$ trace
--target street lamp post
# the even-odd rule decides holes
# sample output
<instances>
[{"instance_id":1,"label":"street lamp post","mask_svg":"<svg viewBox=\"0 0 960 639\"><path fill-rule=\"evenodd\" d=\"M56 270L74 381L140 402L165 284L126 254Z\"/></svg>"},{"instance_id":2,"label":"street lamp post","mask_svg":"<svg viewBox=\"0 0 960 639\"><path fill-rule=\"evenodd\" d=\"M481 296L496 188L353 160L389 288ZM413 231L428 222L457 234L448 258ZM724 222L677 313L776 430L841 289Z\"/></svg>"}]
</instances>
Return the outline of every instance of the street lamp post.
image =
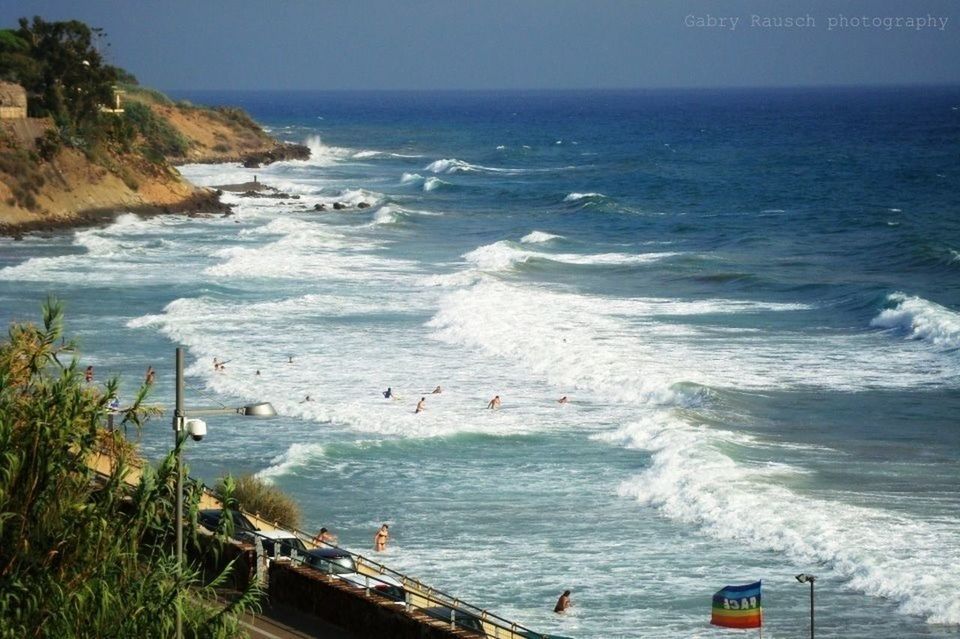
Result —
<instances>
[{"instance_id":1,"label":"street lamp post","mask_svg":"<svg viewBox=\"0 0 960 639\"><path fill-rule=\"evenodd\" d=\"M174 439L177 471L176 489L175 536L178 589L183 567L183 474L181 444L185 436L186 414L184 407L184 371L182 347L176 347L176 377L175 410L173 420ZM276 412L270 403L255 403L239 407L230 408L222 407L190 409L190 415L198 415L237 414L258 417L268 417L275 416ZM182 639L182 613L179 603L175 606L176 618L176 639ZM199 420L191 420L191 424L196 423L203 429L190 433L198 441L205 433L205 424Z\"/></svg>"},{"instance_id":2,"label":"street lamp post","mask_svg":"<svg viewBox=\"0 0 960 639\"><path fill-rule=\"evenodd\" d=\"M810 587L810 635L811 639L814 639L815 629L814 631L815 621L814 590L814 584L817 578L813 575L805 574L800 574L795 576L799 583L809 583Z\"/></svg>"}]
</instances>

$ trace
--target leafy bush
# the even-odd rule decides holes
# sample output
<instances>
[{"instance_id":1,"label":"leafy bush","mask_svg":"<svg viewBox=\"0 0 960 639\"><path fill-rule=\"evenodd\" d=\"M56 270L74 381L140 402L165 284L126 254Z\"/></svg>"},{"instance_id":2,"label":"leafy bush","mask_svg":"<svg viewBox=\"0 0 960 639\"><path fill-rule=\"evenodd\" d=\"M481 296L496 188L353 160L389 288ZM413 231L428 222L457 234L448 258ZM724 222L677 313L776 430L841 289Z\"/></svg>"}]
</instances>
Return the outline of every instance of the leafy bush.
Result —
<instances>
[{"instance_id":1,"label":"leafy bush","mask_svg":"<svg viewBox=\"0 0 960 639\"><path fill-rule=\"evenodd\" d=\"M35 143L39 157L46 161L48 161L55 157L61 148L63 143L58 131L51 129L47 129L44 134L36 139Z\"/></svg>"},{"instance_id":2,"label":"leafy bush","mask_svg":"<svg viewBox=\"0 0 960 639\"><path fill-rule=\"evenodd\" d=\"M176 462L172 452L155 468L144 465L138 482L133 487L121 479L135 462L121 432L102 429L110 399L117 393L118 381L112 378L102 386L86 385L73 343L63 340L61 306L51 301L43 309L43 325L13 324L7 341L0 345L0 639L31 637L83 638L94 637L171 637L177 608L183 611L185 636L224 639L238 635L237 612L251 605L255 588L224 609L214 604L212 586L222 583L223 575L204 585L196 568L179 569L173 552ZM122 423L141 428L152 412L143 405L147 390L145 385L122 415ZM87 466L88 460L99 454L104 445L113 452L113 474L103 477ZM188 506L195 511L198 492L188 492Z\"/></svg>"},{"instance_id":3,"label":"leafy bush","mask_svg":"<svg viewBox=\"0 0 960 639\"><path fill-rule=\"evenodd\" d=\"M164 119L156 115L150 107L144 103L133 101L128 101L125 106L124 117L144 138L146 150L153 152L146 155L155 162L157 157L183 157L189 149L189 142L173 127Z\"/></svg>"},{"instance_id":4,"label":"leafy bush","mask_svg":"<svg viewBox=\"0 0 960 639\"><path fill-rule=\"evenodd\" d=\"M240 509L257 515L266 520L287 528L299 528L301 521L301 512L297 503L289 496L276 487L266 483L252 475L245 475L235 479L228 476L219 482L217 486L217 493L232 492L232 496ZM232 490L228 490L228 485Z\"/></svg>"},{"instance_id":5,"label":"leafy bush","mask_svg":"<svg viewBox=\"0 0 960 639\"><path fill-rule=\"evenodd\" d=\"M247 112L240 108L236 107L230 107L220 106L212 110L221 116L221 119L235 128L249 128L259 130L259 126L251 117Z\"/></svg>"}]
</instances>

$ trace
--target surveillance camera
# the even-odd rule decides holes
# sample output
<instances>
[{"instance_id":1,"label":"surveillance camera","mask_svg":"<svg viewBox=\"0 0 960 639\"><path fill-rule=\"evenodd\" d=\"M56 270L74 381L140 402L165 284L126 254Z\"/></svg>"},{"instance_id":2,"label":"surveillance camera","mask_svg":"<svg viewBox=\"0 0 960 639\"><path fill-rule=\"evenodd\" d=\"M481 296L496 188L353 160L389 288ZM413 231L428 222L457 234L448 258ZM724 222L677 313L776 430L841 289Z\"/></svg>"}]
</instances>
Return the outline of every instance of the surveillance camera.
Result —
<instances>
[{"instance_id":1,"label":"surveillance camera","mask_svg":"<svg viewBox=\"0 0 960 639\"><path fill-rule=\"evenodd\" d=\"M190 435L194 441L199 441L203 439L207 432L206 423L199 419L190 419L186 421L185 429L188 435Z\"/></svg>"}]
</instances>

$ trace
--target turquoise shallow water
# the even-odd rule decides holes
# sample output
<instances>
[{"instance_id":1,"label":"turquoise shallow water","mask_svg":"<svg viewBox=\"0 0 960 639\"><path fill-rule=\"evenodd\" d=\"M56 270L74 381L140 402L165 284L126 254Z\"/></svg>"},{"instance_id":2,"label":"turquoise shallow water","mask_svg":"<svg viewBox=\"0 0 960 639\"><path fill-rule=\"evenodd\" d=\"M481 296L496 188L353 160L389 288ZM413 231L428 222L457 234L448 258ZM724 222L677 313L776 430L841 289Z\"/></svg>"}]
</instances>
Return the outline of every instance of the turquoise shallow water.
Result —
<instances>
[{"instance_id":1,"label":"turquoise shallow water","mask_svg":"<svg viewBox=\"0 0 960 639\"><path fill-rule=\"evenodd\" d=\"M225 472L258 472L298 497L310 528L331 527L350 548L366 550L379 523L389 521L394 538L386 562L479 605L538 629L579 637L714 637L726 632L708 626L710 595L724 585L763 579L768 637L797 636L807 630L807 591L792 575L817 573L819 637L954 637L959 623L960 428L960 217L957 90L898 91L490 94L203 94L189 99L242 104L281 137L311 144L313 159L250 170L228 165L182 167L189 179L208 186L258 178L291 194L282 200L237 198L234 218L122 217L111 227L0 242L0 308L4 320L34 317L47 292L66 300L70 326L100 378L121 373L130 387L150 364L159 370L156 399L170 403L174 344L187 346L191 403L269 399L282 415L266 422L211 418L209 437L188 451L192 472L210 481ZM142 434L148 454L159 455L169 446L169 428L159 421ZM573 588L574 613L560 619L549 610L562 589ZM371 207L318 214L312 206L337 200ZM482 409L495 393L504 398L501 412ZM212 370L214 356L229 360L224 374ZM402 397L390 402L379 393L389 385ZM412 414L418 398L426 397L427 412Z\"/></svg>"}]
</instances>

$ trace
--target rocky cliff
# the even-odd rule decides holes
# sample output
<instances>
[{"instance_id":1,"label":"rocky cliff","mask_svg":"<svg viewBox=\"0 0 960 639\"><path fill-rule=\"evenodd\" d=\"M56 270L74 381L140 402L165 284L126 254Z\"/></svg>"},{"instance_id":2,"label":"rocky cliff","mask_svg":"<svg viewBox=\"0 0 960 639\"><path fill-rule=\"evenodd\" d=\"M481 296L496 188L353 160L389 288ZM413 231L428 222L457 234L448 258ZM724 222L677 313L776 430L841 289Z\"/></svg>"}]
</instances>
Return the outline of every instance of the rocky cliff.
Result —
<instances>
[{"instance_id":1,"label":"rocky cliff","mask_svg":"<svg viewBox=\"0 0 960 639\"><path fill-rule=\"evenodd\" d=\"M63 139L50 119L26 118L0 120L0 232L15 235L25 231L94 223L128 211L143 213L188 212L208 213L229 211L211 190L193 186L181 177L174 164L201 162L242 162L251 167L283 159L304 159L310 156L307 147L278 143L242 110L231 108L209 108L174 102L157 92L132 87L126 92L123 113L104 113L105 127L120 129L122 134L114 134L109 144Z\"/></svg>"}]
</instances>

